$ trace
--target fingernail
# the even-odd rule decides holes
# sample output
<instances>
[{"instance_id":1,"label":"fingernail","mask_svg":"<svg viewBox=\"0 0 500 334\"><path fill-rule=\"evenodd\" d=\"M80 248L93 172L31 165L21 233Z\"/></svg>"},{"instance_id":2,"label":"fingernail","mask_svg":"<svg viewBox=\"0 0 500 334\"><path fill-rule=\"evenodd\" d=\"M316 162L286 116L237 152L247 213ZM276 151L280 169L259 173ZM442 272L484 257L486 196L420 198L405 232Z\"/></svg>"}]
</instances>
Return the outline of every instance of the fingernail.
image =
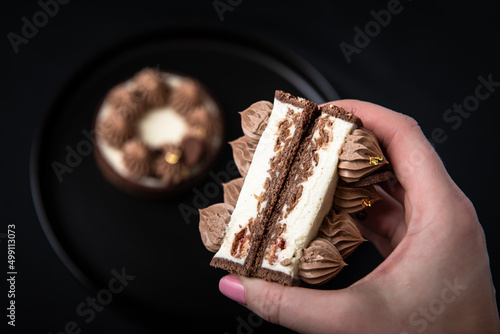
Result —
<instances>
[{"instance_id":1,"label":"fingernail","mask_svg":"<svg viewBox=\"0 0 500 334\"><path fill-rule=\"evenodd\" d=\"M231 299L241 304L246 305L244 285L239 279L230 275L223 277L219 282L219 289L222 294Z\"/></svg>"}]
</instances>

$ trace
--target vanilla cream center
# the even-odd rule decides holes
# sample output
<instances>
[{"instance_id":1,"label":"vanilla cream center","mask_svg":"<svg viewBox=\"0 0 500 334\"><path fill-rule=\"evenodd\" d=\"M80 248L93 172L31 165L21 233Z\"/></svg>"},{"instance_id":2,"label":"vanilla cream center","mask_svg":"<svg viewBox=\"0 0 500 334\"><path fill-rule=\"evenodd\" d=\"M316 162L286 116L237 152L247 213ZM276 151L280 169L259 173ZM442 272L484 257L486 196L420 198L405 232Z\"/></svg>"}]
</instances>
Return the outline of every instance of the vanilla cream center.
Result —
<instances>
[{"instance_id":1,"label":"vanilla cream center","mask_svg":"<svg viewBox=\"0 0 500 334\"><path fill-rule=\"evenodd\" d=\"M159 148L166 143L177 144L184 136L187 131L187 125L183 117L176 112L170 107L160 107L147 112L138 122L138 131L139 137L143 140L145 144L153 148Z\"/></svg>"}]
</instances>

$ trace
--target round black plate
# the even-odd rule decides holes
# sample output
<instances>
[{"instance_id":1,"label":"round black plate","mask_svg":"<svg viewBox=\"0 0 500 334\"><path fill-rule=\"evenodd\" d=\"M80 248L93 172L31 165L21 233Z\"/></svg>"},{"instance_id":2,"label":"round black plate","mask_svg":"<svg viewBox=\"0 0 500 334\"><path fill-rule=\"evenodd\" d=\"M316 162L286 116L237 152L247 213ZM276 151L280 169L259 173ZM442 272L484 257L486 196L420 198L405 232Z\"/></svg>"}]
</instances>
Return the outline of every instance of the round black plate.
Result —
<instances>
[{"instance_id":1,"label":"round black plate","mask_svg":"<svg viewBox=\"0 0 500 334\"><path fill-rule=\"evenodd\" d=\"M200 184L183 195L170 200L154 201L138 198L118 190L104 180L94 161L90 136L93 115L100 100L109 88L147 66L158 67L163 70L181 72L200 79L219 100L224 112L227 139L232 140L242 135L238 113L255 101L273 99L274 91L280 89L320 103L338 98L335 91L320 74L305 61L286 50L241 34L211 29L182 28L158 31L138 36L111 48L86 64L64 85L49 108L34 141L32 156L31 177L35 206L43 228L50 242L64 263L77 278L94 290L102 302L106 303L110 289L113 297L111 306L120 308L146 322L170 329L182 328L183 332L205 331L236 332L242 320L254 326L272 326L258 321L247 310L222 296L217 289L218 280L226 273L208 266L213 254L204 248L199 235L197 209L222 201L222 183L238 176L233 164L229 145L224 146L220 159L208 177ZM118 292L117 273L126 275L126 286ZM273 326L274 333L282 330Z\"/></svg>"}]
</instances>

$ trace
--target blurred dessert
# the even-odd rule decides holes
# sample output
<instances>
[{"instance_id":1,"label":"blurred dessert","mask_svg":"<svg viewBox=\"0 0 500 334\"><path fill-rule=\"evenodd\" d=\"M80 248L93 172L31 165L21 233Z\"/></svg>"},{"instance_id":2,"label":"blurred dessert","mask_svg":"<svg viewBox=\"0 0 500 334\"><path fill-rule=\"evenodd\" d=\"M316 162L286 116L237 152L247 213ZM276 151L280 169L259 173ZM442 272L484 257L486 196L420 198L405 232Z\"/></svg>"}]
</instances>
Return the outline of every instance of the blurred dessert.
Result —
<instances>
[{"instance_id":1,"label":"blurred dessert","mask_svg":"<svg viewBox=\"0 0 500 334\"><path fill-rule=\"evenodd\" d=\"M215 99L199 81L183 75L165 72L150 68L145 68L128 80L113 87L105 97L96 114L94 123L95 133L95 154L98 165L107 179L117 187L133 194L158 196L176 194L193 186L206 174L217 156L223 141L223 122L220 109Z\"/></svg>"}]
</instances>

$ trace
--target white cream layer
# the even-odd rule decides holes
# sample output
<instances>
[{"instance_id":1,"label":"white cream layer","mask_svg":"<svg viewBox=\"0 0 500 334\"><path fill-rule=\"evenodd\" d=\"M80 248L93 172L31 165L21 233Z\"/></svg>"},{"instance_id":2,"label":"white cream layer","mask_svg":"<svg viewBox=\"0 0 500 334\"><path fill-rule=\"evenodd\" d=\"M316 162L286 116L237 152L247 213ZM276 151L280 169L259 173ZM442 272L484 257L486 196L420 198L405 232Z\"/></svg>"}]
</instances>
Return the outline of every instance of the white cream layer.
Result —
<instances>
[{"instance_id":1,"label":"white cream layer","mask_svg":"<svg viewBox=\"0 0 500 334\"><path fill-rule=\"evenodd\" d=\"M285 248L277 252L277 259L272 266L265 258L262 264L262 268L267 268L290 275L294 278L298 277L298 267L304 250L316 235L323 219L331 208L333 197L338 180L337 169L341 148L347 137L356 126L353 124L324 113L319 117L329 117L333 122L332 128L327 129L333 136L333 140L317 151L319 157L318 164L314 166L312 175L302 184L303 188L300 200L286 218L276 223L281 224L286 224L286 229L282 236L286 243ZM288 258L292 263L284 266L279 263ZM313 138L318 138L320 129L316 129Z\"/></svg>"},{"instance_id":2,"label":"white cream layer","mask_svg":"<svg viewBox=\"0 0 500 334\"><path fill-rule=\"evenodd\" d=\"M214 257L229 259L234 262L243 264L247 256L243 256L239 259L234 258L231 254L232 245L236 235L241 231L248 227L250 219L255 219L258 214L258 206L259 198L263 192L266 179L270 176L269 172L271 159L281 150L284 149L284 143L279 150L275 151L275 147L277 143L279 135L279 125L288 117L287 114L290 108L296 114L300 114L304 109L280 101L275 98L272 112L268 121L268 124L260 139L255 152L236 205L227 228L223 242L219 250ZM289 128L290 137L294 135L296 128L294 124ZM261 212L266 207L267 202L262 202L260 208ZM249 233L247 228L247 237L249 237Z\"/></svg>"}]
</instances>

